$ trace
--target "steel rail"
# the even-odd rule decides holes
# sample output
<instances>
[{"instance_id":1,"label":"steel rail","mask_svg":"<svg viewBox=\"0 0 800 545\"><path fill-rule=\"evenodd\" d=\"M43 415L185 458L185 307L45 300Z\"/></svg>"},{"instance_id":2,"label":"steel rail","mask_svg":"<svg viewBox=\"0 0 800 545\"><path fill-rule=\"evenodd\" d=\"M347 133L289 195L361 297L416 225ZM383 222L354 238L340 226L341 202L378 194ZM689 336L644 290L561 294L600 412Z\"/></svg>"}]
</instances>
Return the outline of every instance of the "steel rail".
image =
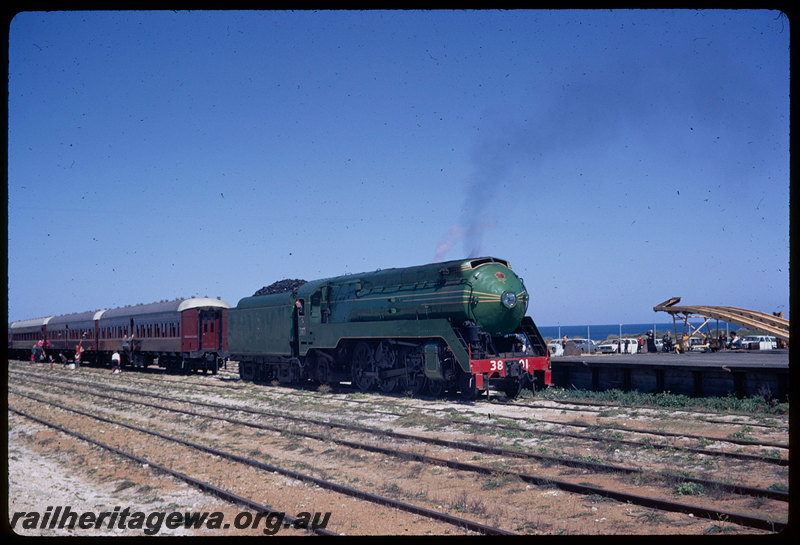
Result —
<instances>
[{"instance_id":1,"label":"steel rail","mask_svg":"<svg viewBox=\"0 0 800 545\"><path fill-rule=\"evenodd\" d=\"M512 532L426 508L353 488L291 470L283 468L189 441L118 421L95 415L59 404L16 392L11 392L18 395L83 416L126 428L180 444L197 450L252 467L279 474L298 480L315 484L323 488L373 503L396 508L408 512L444 522L479 533L487 535L517 535Z\"/></svg>"},{"instance_id":2,"label":"steel rail","mask_svg":"<svg viewBox=\"0 0 800 545\"><path fill-rule=\"evenodd\" d=\"M198 401L187 401L151 393L131 391L123 388L106 388L131 395L138 395L178 403L187 403L217 409L233 410L246 413L282 418L297 422L361 432L376 435L386 436L398 439L428 443L455 449L509 457L530 459L542 462L581 468L596 471L635 474L652 473L666 479L682 482L693 482L738 494L775 499L781 501L788 501L789 493L784 491L731 484L675 474L664 471L647 472L642 469L561 457L544 455L458 441L428 437L362 426L332 422L324 422L262 409L255 409ZM239 424L248 424L243 421L215 415L211 416L197 413L197 416L207 416ZM107 394L100 394L74 387L75 390L102 397ZM133 403L145 403L141 401L124 400ZM67 388L59 383L55 383L60 387ZM179 409L169 409L175 411L184 411Z\"/></svg>"},{"instance_id":3,"label":"steel rail","mask_svg":"<svg viewBox=\"0 0 800 545\"><path fill-rule=\"evenodd\" d=\"M743 453L736 453L691 447L651 444L646 445L633 441L576 434L564 431L543 431L538 433L556 435L596 441L614 441L640 447L644 446L660 449L672 448L709 456L719 456L784 466L790 465L789 459L766 457ZM261 414L334 427L355 426L330 422L311 421L308 419L265 410L255 410L219 404L210 404L198 401L185 401L196 405ZM574 460L537 454L524 453L520 451L503 449L490 452L478 449L478 452L518 457L527 457L554 463L581 466L594 463L580 460ZM450 422L457 424L476 425L522 432L536 431L497 424L488 424L450 419ZM109 389L132 395L139 395L180 402L180 400L151 393L110 387ZM635 430L623 427L607 426L607 428L630 433L658 434L661 432ZM558 421L540 420L545 423L589 428L588 424L566 423ZM368 433L379 433L385 435L397 433L373 428L363 428L359 430ZM626 471L623 469L615 469L621 466L606 466L605 471ZM437 441L433 439L412 436L418 440ZM384 410L386 414L401 416L405 415ZM480 448L488 449L493 447L484 447L474 444L473 450ZM80 382L67 379L71 383L84 384ZM39 375L25 375L44 379ZM721 441L726 439L703 438ZM400 434L398 438L409 439ZM589 467L589 469L599 469L599 467ZM464 445L457 447L464 449ZM679 438L684 436L677 434Z\"/></svg>"},{"instance_id":4,"label":"steel rail","mask_svg":"<svg viewBox=\"0 0 800 545\"><path fill-rule=\"evenodd\" d=\"M543 405L531 404L519 402L506 403L506 405L514 407L521 407L535 409L544 409L581 412L591 412L595 413L603 410L616 408L617 406L611 404L587 401L577 401L549 399L548 402L564 405L575 405L591 408L571 407L560 407L557 409ZM710 418L697 419L704 422L734 425L745 425L779 430L788 428L788 425L773 425L756 422L740 423L742 422L732 422ZM715 415L719 413L693 409L684 408L677 411L687 412L704 415ZM640 406L632 405L625 408L636 410L658 410L658 407ZM733 414L736 416L752 416L746 414L740 415Z\"/></svg>"},{"instance_id":5,"label":"steel rail","mask_svg":"<svg viewBox=\"0 0 800 545\"><path fill-rule=\"evenodd\" d=\"M7 406L8 411L26 418L114 453L122 456L140 464L146 464L156 470L172 476L224 500L237 504L244 505L253 510L260 513L281 513L247 498L238 495L232 492L174 470L140 456L122 450L51 422L45 420L13 407ZM324 528L300 528L321 535L340 535ZM283 527L287 528L294 525L299 520L290 515L284 513L283 518L289 523Z\"/></svg>"},{"instance_id":6,"label":"steel rail","mask_svg":"<svg viewBox=\"0 0 800 545\"><path fill-rule=\"evenodd\" d=\"M743 425L773 429L777 429L780 427L761 423L737 423L714 419L702 419L702 421L729 425ZM615 407L611 405L598 403L578 401L548 400L555 403L564 404L570 404L597 407L601 410ZM703 438L746 445L751 444L746 440L731 438L722 439L703 436L694 436L690 438ZM545 406L520 403L515 400L513 402L500 404L516 407L552 409ZM198 385L215 388L227 388L239 390L244 389L238 386L215 384L192 383ZM305 394L294 392L282 392L282 395L308 396L323 399L325 396L315 395L312 391ZM757 443L776 448L789 448L785 443L762 443L755 441ZM590 409L563 407L559 410L571 410L581 412L598 412ZM350 399L344 399L347 403L370 404L373 401ZM147 379L163 383L179 383L178 381L158 380L148 375ZM641 431L641 433L664 434L653 430ZM558 421L540 420L549 423L562 423ZM393 397L389 394L381 393L381 397ZM652 409L644 406L640 409ZM508 418L515 419L510 415Z\"/></svg>"},{"instance_id":7,"label":"steel rail","mask_svg":"<svg viewBox=\"0 0 800 545\"><path fill-rule=\"evenodd\" d=\"M518 476L527 482L541 486L556 487L566 491L586 495L594 494L620 501L665 511L685 513L714 520L721 520L749 527L780 533L788 524L778 521L755 517L739 513L701 507L693 505L606 489L601 487L581 484L487 468L479 468L485 473ZM102 417L23 394L13 393L71 412L111 424L121 426L168 440L244 464L283 474L290 477L314 483L329 489L340 489L354 491L349 494L385 505L390 505L387 500L399 508L410 507L410 512L425 515L420 510L460 521L457 525L466 527L464 523L476 525L484 529L489 528L496 531L492 535L508 535L509 533L477 523L383 497L327 481L221 451L216 449ZM447 465L458 469L470 467L474 470L479 467L461 462L445 461ZM478 532L478 528L469 528Z\"/></svg>"},{"instance_id":8,"label":"steel rail","mask_svg":"<svg viewBox=\"0 0 800 545\"><path fill-rule=\"evenodd\" d=\"M499 471L492 468L468 464L458 466L452 465L450 461L438 458L424 456L331 437L311 432L296 430L288 430L282 427L250 422L243 420L188 410L166 407L137 400L132 400L94 392L85 389L68 387L56 384L59 387L99 397L187 415L219 420L238 425L284 433L326 442L332 442L353 448L429 463L482 473L493 473ZM610 467L620 472L641 474L651 473L667 480L682 482L691 482L722 491L755 497L762 497L789 502L789 492L734 484L656 471L649 472L636 468L621 466L611 466L594 462L576 461L584 464L584 468L605 471ZM526 474L503 470L501 472L519 476L522 480L526 480ZM180 403L191 403L175 399L163 398L167 400ZM18 392L9 390L18 395L34 398ZM506 455L513 456L517 451L508 451Z\"/></svg>"},{"instance_id":9,"label":"steel rail","mask_svg":"<svg viewBox=\"0 0 800 545\"><path fill-rule=\"evenodd\" d=\"M527 428L502 424L460 420L460 419L446 419L453 424L458 424L529 433L531 432L596 441L611 441L628 445L642 447L643 443L631 440L617 439L595 435L584 435L570 432L549 430L543 431ZM654 444L646 444L647 448L664 449L672 449L699 454L718 457L725 457L784 466L790 465L789 458L780 458L737 452L723 451L678 445ZM588 424L566 422L539 418L536 423L552 424L588 428L594 427ZM615 430L650 435L665 435L657 430L639 430L621 427L616 427ZM683 437L735 443L736 439L718 438L703 436L697 436L691 437L678 435L679 438ZM400 417L408 415L407 413L379 410L375 410L370 412ZM524 418L509 416L502 416L503 419L519 420ZM341 400L348 402L370 404L362 400ZM774 444L755 441L761 446L774 446ZM321 396L312 396L318 399L325 399ZM787 448L779 445L775 448ZM718 423L728 423L720 420Z\"/></svg>"},{"instance_id":10,"label":"steel rail","mask_svg":"<svg viewBox=\"0 0 800 545\"><path fill-rule=\"evenodd\" d=\"M178 409L153 404L138 400L131 400L94 392L84 389L67 387L57 384L58 387L100 397L188 415L220 420L234 424L283 433L287 433L316 440L332 442L354 448L415 460L442 466L454 467L458 463L438 458L428 457L336 438L310 432L295 430L288 430L283 427L251 422L223 416L205 414L185 409ZM709 488L747 496L768 498L788 502L789 498L788 491L773 490L704 479L658 471L648 472L638 468L615 466L579 460L572 460L532 454L533 458L550 462L558 461L562 465L579 465L584 468L602 471L613 471L631 474L651 473L669 481L696 483ZM499 471L509 474L513 474L528 482L532 482L526 474L467 464L456 468L481 473L494 473ZM503 450L502 455L520 457L518 451ZM160 399L180 403L193 403L160 396L156 396ZM383 431L370 428L374 434L386 435ZM15 394L35 399L37 398L11 390ZM423 440L428 439L411 435L412 440ZM362 431L360 426L353 428Z\"/></svg>"},{"instance_id":11,"label":"steel rail","mask_svg":"<svg viewBox=\"0 0 800 545\"><path fill-rule=\"evenodd\" d=\"M612 409L617 407L609 402L589 401L562 399L544 399L540 402L555 403L559 405L578 405L591 408L584 409L572 407L560 407L559 410L569 411L592 412L591 407L596 407L598 412L607 409ZM720 413L697 408L679 408L675 410L704 415L716 415ZM538 405L519 402L507 403L516 407L529 407L533 409L553 409L544 405ZM627 409L641 409L654 411L662 409L658 407L652 407L645 405L629 405ZM747 426L755 426L763 428L768 428L789 427L787 426L774 426L770 424L764 424L760 422L749 422ZM703 418L702 421L723 424L739 424L739 422L729 422L722 420L718 420ZM740 414L739 416L753 416L749 414Z\"/></svg>"}]
</instances>

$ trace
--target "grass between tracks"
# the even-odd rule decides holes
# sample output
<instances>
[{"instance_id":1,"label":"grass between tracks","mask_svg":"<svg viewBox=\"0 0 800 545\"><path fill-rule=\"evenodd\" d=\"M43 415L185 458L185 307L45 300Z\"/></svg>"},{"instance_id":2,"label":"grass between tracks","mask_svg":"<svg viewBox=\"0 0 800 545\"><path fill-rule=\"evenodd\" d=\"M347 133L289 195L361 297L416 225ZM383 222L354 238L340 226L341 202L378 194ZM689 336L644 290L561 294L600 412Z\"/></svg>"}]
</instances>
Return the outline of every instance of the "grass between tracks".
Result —
<instances>
[{"instance_id":1,"label":"grass between tracks","mask_svg":"<svg viewBox=\"0 0 800 545\"><path fill-rule=\"evenodd\" d=\"M598 392L582 390L571 390L555 387L550 387L526 398L563 401L607 403L629 408L634 407L664 409L677 409L698 410L739 414L763 418L785 415L789 413L789 403L780 403L768 395L758 395L740 398L734 395L698 398L668 392L658 393L644 393L614 389Z\"/></svg>"}]
</instances>

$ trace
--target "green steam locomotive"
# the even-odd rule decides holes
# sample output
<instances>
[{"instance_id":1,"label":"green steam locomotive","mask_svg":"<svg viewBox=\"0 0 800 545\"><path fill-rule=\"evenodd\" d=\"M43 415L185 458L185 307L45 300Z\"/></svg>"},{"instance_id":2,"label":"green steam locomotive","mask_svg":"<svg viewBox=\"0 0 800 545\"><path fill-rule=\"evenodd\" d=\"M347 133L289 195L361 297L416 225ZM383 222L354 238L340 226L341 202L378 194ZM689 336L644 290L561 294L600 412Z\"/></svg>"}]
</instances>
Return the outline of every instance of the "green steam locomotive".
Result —
<instances>
[{"instance_id":1,"label":"green steam locomotive","mask_svg":"<svg viewBox=\"0 0 800 545\"><path fill-rule=\"evenodd\" d=\"M374 388L387 393L396 391L441 396L445 391L458 392L465 399L473 399L490 387L515 398L522 388L542 388L550 383L550 361L546 344L531 318L526 316L529 294L506 260L485 257L355 274L307 282L281 292L243 298L236 307L228 310L228 348L230 360L238 360L241 379L262 382L296 383L310 380L323 384L350 382L364 392Z\"/></svg>"}]
</instances>

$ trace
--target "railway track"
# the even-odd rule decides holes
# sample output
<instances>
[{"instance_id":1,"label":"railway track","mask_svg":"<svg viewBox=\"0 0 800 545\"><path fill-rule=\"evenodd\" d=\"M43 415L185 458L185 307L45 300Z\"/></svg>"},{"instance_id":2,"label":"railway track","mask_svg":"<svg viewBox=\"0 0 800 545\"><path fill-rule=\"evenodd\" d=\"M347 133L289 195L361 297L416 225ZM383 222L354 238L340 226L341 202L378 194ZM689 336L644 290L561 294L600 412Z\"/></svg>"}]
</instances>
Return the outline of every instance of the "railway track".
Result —
<instances>
[{"instance_id":1,"label":"railway track","mask_svg":"<svg viewBox=\"0 0 800 545\"><path fill-rule=\"evenodd\" d=\"M570 411L595 415L611 409L615 409L614 405L607 403L585 401L548 399L547 401L527 403L518 399L508 402L504 402L493 399L492 403L499 404L506 404L515 408L554 410L553 405L558 405L558 411ZM698 414L716 414L696 409L683 412L690 413L693 420L730 426L739 424L754 428L762 428L766 430L788 431L788 426L781 424L772 424L756 421L743 414L738 417L747 420L740 422L711 418L698 418ZM246 386L236 383L240 380L235 370L236 363L232 362L233 370L228 372L227 384L218 384L206 382L195 382L194 384L215 388L246 388ZM328 394L319 395L305 386L292 391L291 387L284 387L280 395L290 396L294 395L301 396L324 397ZM402 394L391 394L381 393L380 399L361 400L349 399L351 403L365 403L374 404L382 399L405 398ZM361 395L359 390L346 385L336 385L336 390L345 393ZM158 379L151 375L152 380L167 382L180 382L181 378L169 379L172 375L162 374ZM730 438L732 442L744 445L752 444L755 442L742 439ZM650 409L646 407L628 407L628 410L657 412L657 409ZM785 443L765 444L777 448L787 448ZM422 395L417 397L427 402L439 401ZM710 439L703 436L696 436L697 439ZM460 402L454 397L453 401ZM764 445L763 441L758 443Z\"/></svg>"},{"instance_id":2,"label":"railway track","mask_svg":"<svg viewBox=\"0 0 800 545\"><path fill-rule=\"evenodd\" d=\"M251 499L239 495L220 487L157 463L151 460L91 438L85 435L12 407L8 407L9 411L37 423L101 448L137 463L151 468L156 471L169 475L203 491L233 504L242 505L259 513L273 514L278 512ZM281 513L286 523L285 528L299 528L297 518L287 514ZM306 529L310 533L321 535L340 535L325 528L312 528Z\"/></svg>"},{"instance_id":3,"label":"railway track","mask_svg":"<svg viewBox=\"0 0 800 545\"><path fill-rule=\"evenodd\" d=\"M252 410L226 405L222 405L193 401L194 406L200 405L218 411L240 411L272 418L281 418L301 423L320 425L375 435L434 444L440 446L454 447L475 452L517 458L525 458L547 463L564 465L599 471L627 473L646 473L641 469L594 462L562 456L549 456L541 454L527 453L515 450L447 440L332 422L319 422L315 419L294 416L272 411ZM753 487L737 486L722 482L665 472L655 472L664 478L695 483L733 492L788 501L788 492ZM714 456L729 456L739 459L769 463L776 463L773 459L734 453L722 453L707 449L684 449L688 451ZM122 389L111 388L122 393L177 403L188 403L181 399L144 392L133 392ZM210 415L172 408L172 410L194 415L216 418L238 425L251 425L247 422L214 414ZM74 387L74 391L91 394L99 397L140 404L146 406L159 407L139 400L128 400ZM548 429L547 434L574 437L581 439L602 440L607 439L552 431ZM479 423L482 428L497 427L505 429L516 429L507 426ZM257 425L275 431L284 431L284 427ZM631 441L627 443L641 448L641 443ZM386 411L378 411L382 414L403 415ZM50 383L48 384L67 389L63 384ZM616 439L614 441L624 445L624 440ZM661 444L662 448L679 448ZM305 434L316 438L320 437L309 434ZM477 423L470 423L471 428ZM49 383L39 381L43 385Z\"/></svg>"},{"instance_id":4,"label":"railway track","mask_svg":"<svg viewBox=\"0 0 800 545\"><path fill-rule=\"evenodd\" d=\"M514 401L512 405L534 409L548 408L548 404L554 404L559 406L559 410L593 414L597 414L607 410L616 408L613 404L607 403L572 400L547 399L546 401L528 403L520 401ZM788 430L788 425L764 423L748 418L746 422L747 426L762 428L769 430L780 430L784 431ZM740 423L714 418L704 418L699 420L710 423L730 425ZM697 409L691 409L691 413L695 419L698 414L717 414ZM649 410L645 407L629 406L629 410ZM742 418L746 418L748 415L738 415Z\"/></svg>"},{"instance_id":5,"label":"railway track","mask_svg":"<svg viewBox=\"0 0 800 545\"><path fill-rule=\"evenodd\" d=\"M290 434L321 441L328 441L345 446L418 461L486 474L498 472L496 468L461 463L372 445L334 438L327 435L296 430L288 430L282 426L261 424L234 418L153 404L60 385L54 386L92 395L101 398L200 417L216 419L237 425ZM639 468L618 466L582 460L533 454L507 449L433 438L372 428L342 424L323 423L322 426L337 427L350 432L357 432L426 443L473 452L516 458L525 458L601 472L613 472L633 474L645 472ZM693 483L731 493L774 499L789 502L789 492L733 484L658 471L656 474L667 480ZM552 479L543 479L522 473L505 471L521 480L535 484L550 483L564 489L572 489L571 483L560 483ZM137 395L178 403L188 403L183 400L141 392ZM291 417L257 410L247 412L287 419ZM231 407L201 403L208 408L245 411ZM8 390L15 394L43 401L14 390ZM310 419L290 418L302 422L311 423ZM586 488L591 493L598 493L596 489Z\"/></svg>"},{"instance_id":6,"label":"railway track","mask_svg":"<svg viewBox=\"0 0 800 545\"><path fill-rule=\"evenodd\" d=\"M748 518L737 513L723 511L719 510L713 511L697 506L688 506L680 502L665 502L651 498L641 497L631 494L624 495L605 488L577 484L518 472L504 471L507 475L512 475L516 478L535 485L548 484L577 494L600 495L607 497L612 497L621 501L631 502L637 505L652 505L647 502L657 502L661 501L659 509L694 513L699 517L715 517L719 520L725 519L730 522L739 521L743 524L761 528L770 531L781 526L782 522L770 521L755 522L756 517ZM407 459L442 465L457 468L461 471L483 472L484 474L501 473L494 468L480 467L474 464L455 463L451 460L436 459L432 456L427 459L418 455L407 454ZM239 407L227 407L219 405L210 405L208 406L218 414L220 410L243 410ZM581 468L596 471L608 471L608 468L602 468L598 465L585 464ZM349 448L368 448L375 452L380 452L389 455L392 451L381 451L373 447L353 444ZM181 400L173 398L168 400L175 403L198 403L191 401ZM511 456L511 452L501 451L494 454L499 455ZM253 411L254 414L268 415L273 418L275 415L258 411ZM242 421L232 421L231 423L242 425L253 425ZM127 392L126 395L142 395L144 392ZM214 418L214 415L202 415L198 413L194 416L203 416L207 418ZM463 445L447 445L448 447L461 448ZM276 428L285 431L285 426ZM619 471L619 468L613 468L612 471ZM346 444L344 442L337 440L339 444ZM743 493L745 489L741 489L738 493ZM777 497L774 495L767 495L766 497ZM129 403L134 402L130 400L123 400ZM165 407L157 406L166 411ZM317 440L324 440L323 436ZM161 399L165 402L168 398ZM756 491L757 495L762 493ZM329 441L333 440L328 436ZM96 393L92 395L100 395Z\"/></svg>"},{"instance_id":7,"label":"railway track","mask_svg":"<svg viewBox=\"0 0 800 545\"><path fill-rule=\"evenodd\" d=\"M205 445L129 424L30 396L16 394L40 403L108 424L121 427L168 441L245 466L288 477L367 502L389 507L452 525L457 528L486 535L512 535L514 533L460 517L382 496L282 467L270 464ZM194 478L147 459L101 442L88 436L41 418L9 405L9 411L60 431L89 442L140 463L148 464L158 470L166 472L206 491L211 492L225 500L244 504L259 512L274 512L274 510L202 480ZM286 522L292 526L297 520L291 516ZM336 534L325 530L326 535Z\"/></svg>"},{"instance_id":8,"label":"railway track","mask_svg":"<svg viewBox=\"0 0 800 545\"><path fill-rule=\"evenodd\" d=\"M460 412L458 418L441 417L450 424L466 426L473 429L481 428L491 431L503 430L515 434L545 433L551 436L591 441L600 443L641 447L658 450L675 450L693 454L753 461L782 466L789 466L788 444L773 441L681 433L673 433L668 431L628 426L622 426L605 423L601 425L585 423L580 421L568 421L544 418L540 415L536 415L535 420L528 416L505 415L501 418L490 422L478 420L481 415L480 410L466 405ZM336 402L356 405L355 411L361 411L367 414L379 414L396 417L401 417L407 414L409 407L404 407L405 411L379 409L376 405L384 406L386 403L378 403L374 400L337 399ZM767 455L741 452L740 450L726 450L683 445L666 439L695 440L700 445L710 445L720 442L753 447L769 453ZM290 390L281 392L281 396L309 396L322 402L330 402L330 397L309 392L298 394ZM635 434L639 439L625 439L625 435ZM464 414L474 414L475 419L465 419ZM541 428L542 423L551 425L545 432ZM584 429L582 433L570 431L570 428ZM511 425L511 421L517 422Z\"/></svg>"},{"instance_id":9,"label":"railway track","mask_svg":"<svg viewBox=\"0 0 800 545\"><path fill-rule=\"evenodd\" d=\"M280 474L344 494L375 503L388 506L449 523L462 528L486 535L512 535L513 533L465 519L338 484L274 465L268 464L214 448L96 415L31 396L12 392L23 397L102 422L148 434L252 467ZM660 510L685 513L714 520L724 520L730 523L780 533L787 525L783 522L717 509L711 509L685 503L644 496L587 485L517 473L501 471L466 463L461 463L423 455L407 454L406 458L437 465L445 465L452 468L488 474L499 473L512 474L523 481L538 485L554 486L565 491L586 495L599 495L619 501ZM262 512L269 509L203 481L190 478L178 472L169 473L229 501L237 501ZM394 451L352 442L333 441L356 448L367 449L385 454L396 455ZM13 407L8 407L11 411L64 432L70 430L35 417ZM144 463L152 462L112 447L114 452ZM109 449L108 445L93 440L99 446ZM155 468L160 470L164 467L156 464ZM75 436L81 436L75 432L69 432ZM294 518L286 523L294 524ZM738 488L739 493L747 492Z\"/></svg>"},{"instance_id":10,"label":"railway track","mask_svg":"<svg viewBox=\"0 0 800 545\"><path fill-rule=\"evenodd\" d=\"M549 399L545 401L528 403L516 399L507 403L500 402L495 399L492 403L506 404L512 407L540 410L554 410L551 405L559 405L558 411L570 411L595 415L616 407L608 403L587 401ZM238 363L229 361L229 369L221 369L218 375L212 378L225 384L207 381L191 383L192 385L222 390L246 390L249 383L241 383L238 374ZM739 424L754 428L762 428L767 430L788 431L788 425L759 422L749 418L745 421L737 422L712 418L698 419L704 422L731 426ZM167 383L186 384L186 376L168 374L165 370L148 368L142 377L155 383ZM279 395L286 396L316 397L321 399L331 394L318 394L305 385L293 390L290 386L282 388ZM391 394L381 393L377 399L360 400L349 398L345 400L350 403L374 405L383 401L399 398L406 399L402 394ZM777 448L788 448L787 443L754 441L732 437L728 441L743 445L757 444ZM346 394L363 395L360 390L341 383L334 388ZM658 410L645 407L628 407L629 410L655 412ZM693 408L690 412L692 420L698 420L697 415L705 412ZM700 440L721 439L697 435L689 437ZM425 402L440 401L424 396L417 396ZM653 430L642 430L643 433L661 433ZM523 420L526 418L508 416L505 418ZM552 421L540 420L544 422L563 423L563 421ZM737 418L746 418L748 415L741 415ZM678 436L686 437L685 433ZM455 398L454 402L461 402Z\"/></svg>"}]
</instances>

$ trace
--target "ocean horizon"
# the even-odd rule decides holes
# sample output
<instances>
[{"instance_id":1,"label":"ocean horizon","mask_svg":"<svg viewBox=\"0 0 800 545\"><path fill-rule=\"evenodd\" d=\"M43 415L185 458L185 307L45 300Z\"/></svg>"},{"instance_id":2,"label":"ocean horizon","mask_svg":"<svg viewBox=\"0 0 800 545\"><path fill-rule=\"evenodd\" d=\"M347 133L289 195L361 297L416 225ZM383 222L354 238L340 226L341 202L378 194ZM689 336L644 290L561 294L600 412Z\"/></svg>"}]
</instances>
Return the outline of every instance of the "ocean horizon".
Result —
<instances>
[{"instance_id":1,"label":"ocean horizon","mask_svg":"<svg viewBox=\"0 0 800 545\"><path fill-rule=\"evenodd\" d=\"M597 341L601 341L610 338L617 338L620 334L620 328L623 337L631 337L635 338L640 335L645 336L650 329L655 330L658 337L669 331L674 335L676 326L679 336L684 330L684 321L679 321L674 324L670 322L662 322L619 324L560 325L552 326L537 326L542 336L546 339L560 339L565 335L569 338L587 338ZM720 321L718 329L734 332L745 329L741 326ZM717 328L717 320L712 320L700 330L706 334L708 326L713 333ZM690 319L689 324L697 328L704 320L695 321ZM691 331L687 327L687 332Z\"/></svg>"}]
</instances>

